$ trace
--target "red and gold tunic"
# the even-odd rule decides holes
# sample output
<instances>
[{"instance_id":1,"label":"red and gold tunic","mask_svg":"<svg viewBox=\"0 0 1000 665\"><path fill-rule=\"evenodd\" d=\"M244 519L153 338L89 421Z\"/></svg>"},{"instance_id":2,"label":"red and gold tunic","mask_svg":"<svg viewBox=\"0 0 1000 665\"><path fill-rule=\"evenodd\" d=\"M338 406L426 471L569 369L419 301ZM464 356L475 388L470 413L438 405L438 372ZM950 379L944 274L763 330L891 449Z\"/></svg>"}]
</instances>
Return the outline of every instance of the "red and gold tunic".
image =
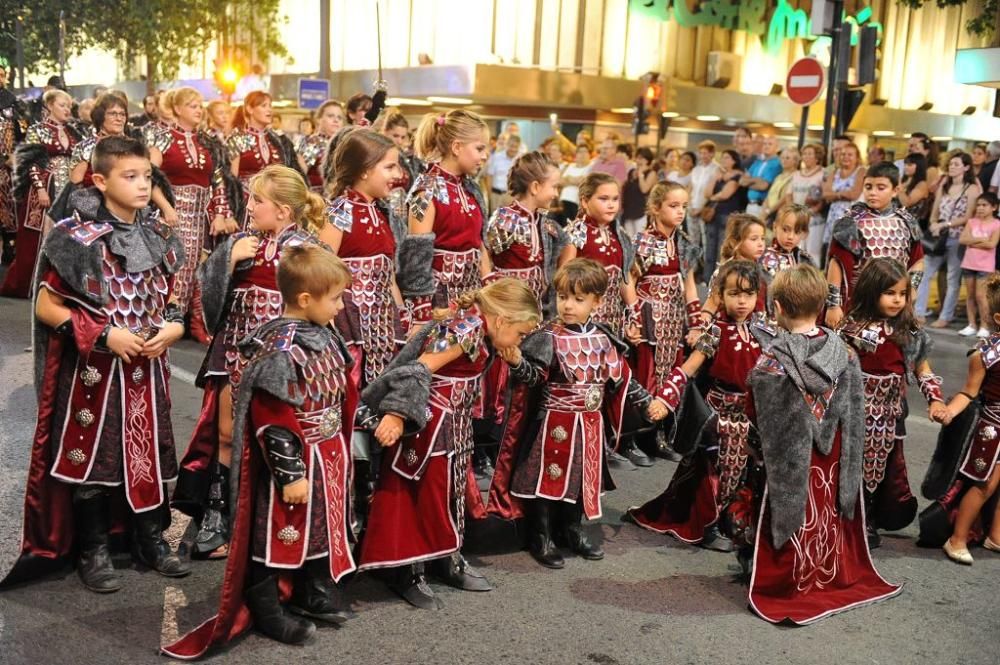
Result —
<instances>
[{"instance_id":1,"label":"red and gold tunic","mask_svg":"<svg viewBox=\"0 0 1000 665\"><path fill-rule=\"evenodd\" d=\"M542 234L551 231L545 227L553 223L546 220L545 211L529 211L517 200L508 205L497 209L491 217L487 225L485 246L491 257L494 269L499 277L513 277L525 282L536 296L540 310L545 306L544 299L547 288L544 261Z\"/></svg>"},{"instance_id":2,"label":"red and gold tunic","mask_svg":"<svg viewBox=\"0 0 1000 665\"><path fill-rule=\"evenodd\" d=\"M16 105L11 93L5 91L0 93L0 100L6 104L0 107L0 230L7 232L14 232L17 228L14 199L13 194L12 171L8 159L14 155L16 137L20 134L19 120Z\"/></svg>"},{"instance_id":3,"label":"red and gold tunic","mask_svg":"<svg viewBox=\"0 0 1000 665\"><path fill-rule=\"evenodd\" d=\"M785 251L775 239L770 246L766 248L759 261L766 274L772 279L781 271L794 267L800 263L816 264L809 254L797 247L795 247L791 252Z\"/></svg>"},{"instance_id":4,"label":"red and gold tunic","mask_svg":"<svg viewBox=\"0 0 1000 665\"><path fill-rule=\"evenodd\" d=\"M244 187L244 195L247 196L247 186L251 177L270 164L284 164L281 147L272 138L267 130L259 130L251 127L235 129L228 139L227 144L231 158L238 161L239 165L238 176Z\"/></svg>"},{"instance_id":5,"label":"red and gold tunic","mask_svg":"<svg viewBox=\"0 0 1000 665\"><path fill-rule=\"evenodd\" d=\"M976 482L984 482L988 480L1000 458L1000 333L994 333L987 339L980 342L977 347L986 372L980 391L983 402L975 427L972 442L960 468L960 473Z\"/></svg>"},{"instance_id":6,"label":"red and gold tunic","mask_svg":"<svg viewBox=\"0 0 1000 665\"><path fill-rule=\"evenodd\" d=\"M31 188L27 201L21 201L19 219L20 224L28 228L40 231L45 210L38 205L37 200L38 191L47 189L51 199L59 193L69 180L70 160L74 146L78 142L74 135L64 124L47 120L29 127L24 144L38 144L44 147L48 155L48 165L45 169L40 166L32 166L30 170Z\"/></svg>"},{"instance_id":7,"label":"red and gold tunic","mask_svg":"<svg viewBox=\"0 0 1000 665\"><path fill-rule=\"evenodd\" d=\"M600 306L592 314L593 320L607 324L617 335L623 330L625 308L622 292L624 281L624 250L613 225L602 225L588 215L572 222L567 228L570 241L578 250L577 257L593 259L605 267L609 280L608 287Z\"/></svg>"},{"instance_id":8,"label":"red and gold tunic","mask_svg":"<svg viewBox=\"0 0 1000 665\"><path fill-rule=\"evenodd\" d=\"M365 540L362 544L360 569L391 567L445 556L461 548L465 529L467 488L476 486L471 475L471 456L473 448L472 411L478 399L482 376L492 356L487 345L486 322L477 308L456 311L448 318L436 323L422 344L422 353L442 352L457 344L463 351L459 357L439 369L431 376L426 425L419 433L405 437L384 457L379 486L372 500Z\"/></svg>"},{"instance_id":9,"label":"red and gold tunic","mask_svg":"<svg viewBox=\"0 0 1000 665\"><path fill-rule=\"evenodd\" d=\"M194 272L201 259L211 221L217 216L232 218L233 214L227 201L223 170L229 165L215 163L212 154L197 131L189 131L173 126L160 135L161 139L158 146L162 154L161 170L170 183L175 201L175 209L178 218L176 229L184 244L187 259L183 268L178 274L176 289L179 304L186 311L194 286Z\"/></svg>"},{"instance_id":10,"label":"red and gold tunic","mask_svg":"<svg viewBox=\"0 0 1000 665\"><path fill-rule=\"evenodd\" d=\"M296 147L296 152L302 159L307 169L306 174L308 184L313 191L322 194L324 189L323 159L327 152L332 137L321 133L317 132L310 135L302 137Z\"/></svg>"},{"instance_id":11,"label":"red and gold tunic","mask_svg":"<svg viewBox=\"0 0 1000 665\"><path fill-rule=\"evenodd\" d=\"M466 188L466 182L462 177L445 171L438 163L432 163L417 179L410 194L409 213L421 220L429 206L433 205L435 212L433 227L434 239L434 251L432 268L435 290L430 303L435 307L446 307L464 292L481 287L480 258L482 246L483 212L475 197ZM425 320L415 312L415 323Z\"/></svg>"},{"instance_id":12,"label":"red and gold tunic","mask_svg":"<svg viewBox=\"0 0 1000 665\"><path fill-rule=\"evenodd\" d=\"M363 386L382 373L394 353L397 310L394 298L396 242L387 218L375 203L354 190L348 190L345 195L333 200L328 207L328 217L331 224L343 233L338 255L348 264L354 278L344 297L345 306L334 322L356 356L359 385Z\"/></svg>"},{"instance_id":13,"label":"red and gold tunic","mask_svg":"<svg viewBox=\"0 0 1000 665\"><path fill-rule=\"evenodd\" d=\"M248 369L256 362L268 362L268 355L286 354L283 365L295 370L289 392L294 404L254 386L249 408L249 426L245 431L260 443L268 427L279 427L292 434L300 447L305 476L311 487L305 505L286 504L269 468L263 465L256 480L254 533L252 559L275 569L297 569L310 559L325 558L329 560L330 577L336 581L355 570L349 534L349 485L353 470L349 439L349 415L344 412L349 379L342 345L337 343L329 330L306 321L282 319L266 327L257 339L258 349L248 363Z\"/></svg>"}]
</instances>

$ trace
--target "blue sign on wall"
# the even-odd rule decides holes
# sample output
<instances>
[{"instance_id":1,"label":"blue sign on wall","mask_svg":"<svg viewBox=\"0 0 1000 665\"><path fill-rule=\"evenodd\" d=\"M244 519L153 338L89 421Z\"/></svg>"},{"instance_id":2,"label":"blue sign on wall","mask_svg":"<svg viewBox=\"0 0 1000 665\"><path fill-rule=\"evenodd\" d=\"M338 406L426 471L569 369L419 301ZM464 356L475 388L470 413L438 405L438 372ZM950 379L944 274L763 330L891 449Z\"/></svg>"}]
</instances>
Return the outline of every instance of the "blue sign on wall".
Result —
<instances>
[{"instance_id":1,"label":"blue sign on wall","mask_svg":"<svg viewBox=\"0 0 1000 665\"><path fill-rule=\"evenodd\" d=\"M300 78L298 90L298 106L303 109L308 109L313 110L319 108L320 105L330 97L330 84L329 80Z\"/></svg>"}]
</instances>

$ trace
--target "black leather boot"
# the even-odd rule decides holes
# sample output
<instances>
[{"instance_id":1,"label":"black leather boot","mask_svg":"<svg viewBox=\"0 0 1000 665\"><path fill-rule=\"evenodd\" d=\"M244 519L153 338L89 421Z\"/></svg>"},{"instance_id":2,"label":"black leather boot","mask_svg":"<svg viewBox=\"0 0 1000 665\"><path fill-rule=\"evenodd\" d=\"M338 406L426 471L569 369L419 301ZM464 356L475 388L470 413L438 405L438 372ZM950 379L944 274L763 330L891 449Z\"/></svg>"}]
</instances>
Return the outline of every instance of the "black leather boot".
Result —
<instances>
[{"instance_id":1,"label":"black leather boot","mask_svg":"<svg viewBox=\"0 0 1000 665\"><path fill-rule=\"evenodd\" d=\"M280 605L276 577L268 576L245 591L245 599L253 620L255 628L272 639L287 644L297 645L305 643L316 631L316 625L308 620L289 616Z\"/></svg>"},{"instance_id":2,"label":"black leather boot","mask_svg":"<svg viewBox=\"0 0 1000 665\"><path fill-rule=\"evenodd\" d=\"M213 474L209 485L208 500L198 533L192 549L192 557L198 559L214 559L223 558L227 555L218 551L229 542L230 534L229 505L230 475L230 468L217 462L213 466Z\"/></svg>"},{"instance_id":3,"label":"black leather boot","mask_svg":"<svg viewBox=\"0 0 1000 665\"><path fill-rule=\"evenodd\" d=\"M531 501L529 506L532 530L529 539L529 551L535 560L545 567L555 569L563 569L565 562L552 540L552 520L553 506L551 501L544 499L536 499Z\"/></svg>"},{"instance_id":4,"label":"black leather boot","mask_svg":"<svg viewBox=\"0 0 1000 665\"><path fill-rule=\"evenodd\" d=\"M171 550L169 546L162 537L162 529L160 508L133 515L135 527L135 539L133 545L133 557L146 566L167 577L184 577L191 572L190 566Z\"/></svg>"},{"instance_id":5,"label":"black leather boot","mask_svg":"<svg viewBox=\"0 0 1000 665\"><path fill-rule=\"evenodd\" d=\"M881 545L881 537L878 532L875 522L874 507L874 495L866 490L864 493L865 501L865 512L866 534L867 542L869 550L878 549Z\"/></svg>"},{"instance_id":6,"label":"black leather boot","mask_svg":"<svg viewBox=\"0 0 1000 665\"><path fill-rule=\"evenodd\" d=\"M599 545L590 542L582 523L583 515L582 499L578 499L577 503L564 503L563 513L565 522L563 526L566 539L570 549L576 554L587 560L600 560L604 558L605 554Z\"/></svg>"},{"instance_id":7,"label":"black leather boot","mask_svg":"<svg viewBox=\"0 0 1000 665\"><path fill-rule=\"evenodd\" d=\"M422 562L400 567L396 572L396 579L390 584L390 588L410 604L420 609L437 610L442 608L443 604L433 591L426 581L424 564Z\"/></svg>"},{"instance_id":8,"label":"black leather boot","mask_svg":"<svg viewBox=\"0 0 1000 665\"><path fill-rule=\"evenodd\" d=\"M702 541L698 544L705 549L726 553L732 552L734 547L731 539L725 536L720 530L718 524L714 524L704 529Z\"/></svg>"},{"instance_id":9,"label":"black leather boot","mask_svg":"<svg viewBox=\"0 0 1000 665\"><path fill-rule=\"evenodd\" d=\"M76 518L76 535L79 547L79 558L77 564L77 572L84 586L93 591L100 593L110 593L118 591L122 586L122 580L113 567L108 543L109 521L109 511L106 492L88 487L78 490L74 503Z\"/></svg>"},{"instance_id":10,"label":"black leather boot","mask_svg":"<svg viewBox=\"0 0 1000 665\"><path fill-rule=\"evenodd\" d=\"M288 610L297 614L337 625L341 624L357 616L350 608L350 603L330 575L328 558L307 561L296 577L291 601Z\"/></svg>"},{"instance_id":11,"label":"black leather boot","mask_svg":"<svg viewBox=\"0 0 1000 665\"><path fill-rule=\"evenodd\" d=\"M654 460L644 453L636 444L634 438L630 437L622 442L621 447L621 453L634 465L640 467L649 467L654 465Z\"/></svg>"},{"instance_id":12,"label":"black leather boot","mask_svg":"<svg viewBox=\"0 0 1000 665\"><path fill-rule=\"evenodd\" d=\"M434 560L432 564L432 574L446 584L462 590L479 592L492 590L493 588L484 575L468 563L459 551L449 556Z\"/></svg>"}]
</instances>

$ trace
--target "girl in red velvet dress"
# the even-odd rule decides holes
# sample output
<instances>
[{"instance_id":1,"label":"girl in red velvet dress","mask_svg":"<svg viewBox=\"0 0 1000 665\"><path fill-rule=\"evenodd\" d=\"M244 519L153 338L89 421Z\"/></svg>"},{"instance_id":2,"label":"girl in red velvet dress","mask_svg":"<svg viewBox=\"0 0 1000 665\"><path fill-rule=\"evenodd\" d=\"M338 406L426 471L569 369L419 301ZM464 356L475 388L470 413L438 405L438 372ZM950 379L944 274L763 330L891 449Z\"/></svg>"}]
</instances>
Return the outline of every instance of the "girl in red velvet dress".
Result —
<instances>
[{"instance_id":1,"label":"girl in red velvet dress","mask_svg":"<svg viewBox=\"0 0 1000 665\"><path fill-rule=\"evenodd\" d=\"M763 223L756 216L740 213L734 213L729 216L726 226L726 233L720 255L720 264L709 280L708 296L700 314L703 324L708 323L717 313L721 304L720 292L714 284L716 276L724 263L730 260L743 260L755 262L758 266L760 289L758 293L758 300L755 311L766 312L768 274L759 263L765 252L766 245L765 241L766 229ZM701 330L700 326L692 329L688 334L687 340L689 345L694 345Z\"/></svg>"},{"instance_id":2,"label":"girl in red velvet dress","mask_svg":"<svg viewBox=\"0 0 1000 665\"><path fill-rule=\"evenodd\" d=\"M979 410L972 423L966 450L959 460L958 477L950 491L939 500L950 513L949 517L953 528L950 538L944 543L944 551L949 558L960 564L971 565L974 559L968 549L969 542L981 541L984 548L995 553L1000 553L1000 506L995 499L996 491L1000 484L1000 332L995 331L1000 324L1000 274L994 273L985 282L988 306L994 331L989 338L980 341L975 349L970 353L968 375L965 386L948 404L947 411L939 420L947 424L970 406Z\"/></svg>"},{"instance_id":3,"label":"girl in red velvet dress","mask_svg":"<svg viewBox=\"0 0 1000 665\"><path fill-rule=\"evenodd\" d=\"M385 207L390 188L399 174L398 151L390 140L367 129L352 128L342 130L338 137L339 143L333 156L335 178L330 189L335 196L327 208L332 237L327 243L346 263L355 277L344 295L345 307L334 323L346 341L354 361L350 373L361 390L382 373L396 352L397 341L403 336L397 326L403 306L395 275L396 242ZM369 437L359 435L355 437L353 448L355 460L355 515L359 532L363 526L377 471L378 450Z\"/></svg>"},{"instance_id":4,"label":"girl in red velvet dress","mask_svg":"<svg viewBox=\"0 0 1000 665\"><path fill-rule=\"evenodd\" d=\"M931 339L918 325L913 317L910 281L904 266L893 258L872 258L860 271L853 294L851 308L839 331L842 338L858 353L864 380L866 430L863 468L869 547L874 548L881 544L877 529L899 530L910 524L916 515L917 501L911 492L907 476L903 448L906 412L906 386L909 381L916 381L928 403L932 420L944 411L940 377L933 374L927 358L931 348Z\"/></svg>"},{"instance_id":5,"label":"girl in red velvet dress","mask_svg":"<svg viewBox=\"0 0 1000 665\"><path fill-rule=\"evenodd\" d=\"M81 138L67 123L72 116L72 97L60 90L54 89L44 93L43 102L49 114L46 119L29 127L24 140L15 151L14 197L16 201L17 227L15 259L9 266L0 290L0 295L7 297L28 298L47 210L69 180L69 163L74 146Z\"/></svg>"},{"instance_id":6,"label":"girl in red velvet dress","mask_svg":"<svg viewBox=\"0 0 1000 665\"><path fill-rule=\"evenodd\" d=\"M334 100L326 100L316 111L317 128L313 134L302 137L296 148L297 154L305 169L307 181L311 190L320 194L324 193L324 176L323 163L330 141L345 125L345 117L342 105Z\"/></svg>"},{"instance_id":7,"label":"girl in red velvet dress","mask_svg":"<svg viewBox=\"0 0 1000 665\"><path fill-rule=\"evenodd\" d=\"M382 375L368 385L361 398L379 422L373 434L382 446L390 449L383 455L382 472L371 505L367 530L361 548L359 569L398 568L392 588L411 604L428 609L440 607L440 602L425 581L424 562L435 561L434 574L450 586L471 591L487 591L492 588L482 575L468 565L460 553L465 530L467 493L478 493L469 465L473 447L472 418L482 378L494 349L509 354L538 324L540 317L534 294L521 281L502 279L460 297L451 310L438 310L436 320L416 333ZM419 432L404 436L404 424Z\"/></svg>"},{"instance_id":8,"label":"girl in red velvet dress","mask_svg":"<svg viewBox=\"0 0 1000 665\"><path fill-rule=\"evenodd\" d=\"M226 555L229 535L228 518L228 480L232 448L233 406L242 373L247 361L237 348L238 343L263 324L280 316L283 304L276 280L278 264L284 248L317 242L320 229L326 226L326 202L318 195L309 191L298 173L286 167L271 165L251 180L250 217L253 233L236 233L226 238L206 260L199 272L206 323L214 335L198 377L198 385L204 389L202 409L181 467L173 500L173 507L201 519L201 529L195 542L193 555L205 558L219 558Z\"/></svg>"},{"instance_id":9,"label":"girl in red velvet dress","mask_svg":"<svg viewBox=\"0 0 1000 665\"><path fill-rule=\"evenodd\" d=\"M412 327L430 322L433 307L446 307L463 293L480 287L488 266L483 250L482 231L485 206L478 186L472 178L481 168L487 156L488 136L486 123L476 114L462 110L454 110L444 114L427 114L417 129L415 141L418 156L430 162L411 188L408 210L408 233L399 248L399 285L411 314Z\"/></svg>"},{"instance_id":10,"label":"girl in red velvet dress","mask_svg":"<svg viewBox=\"0 0 1000 665\"><path fill-rule=\"evenodd\" d=\"M705 434L695 450L682 461L664 493L643 505L628 510L629 519L643 528L671 535L683 542L725 552L732 551L731 528L726 511L743 482L753 459L749 443L750 423L746 411L747 376L760 355L760 346L754 334L752 320L760 287L760 279L756 264L745 260L731 260L720 265L717 274L715 295L725 308L725 315L703 331L691 354L683 365L673 368L661 385L659 394L675 412L680 403L684 386L707 362L711 386L705 400L718 416L714 430Z\"/></svg>"},{"instance_id":11,"label":"girl in red velvet dress","mask_svg":"<svg viewBox=\"0 0 1000 665\"><path fill-rule=\"evenodd\" d=\"M199 298L194 297L196 286L195 271L202 259L203 251L211 248L212 238L223 236L238 230L232 207L239 203L228 199L227 190L228 163L223 160L225 152L214 137L198 129L204 113L202 97L194 88L180 87L166 92L161 96L160 105L171 109L175 122L162 135L158 145L151 147L151 162L158 167L169 182L173 203L155 192L153 199L160 207L164 221L174 227L185 246L185 264L177 276L175 286L181 308L185 314L191 313L190 333L199 343L207 345L210 339L206 330ZM235 189L235 181L228 190Z\"/></svg>"},{"instance_id":12,"label":"girl in red velvet dress","mask_svg":"<svg viewBox=\"0 0 1000 665\"><path fill-rule=\"evenodd\" d=\"M626 308L623 293L626 275L632 264L634 253L633 245L629 237L621 231L616 219L620 211L621 189L614 177L604 173L590 173L579 186L580 215L565 228L570 242L564 249L559 260L560 268L574 258L591 258L604 266L609 278L609 287L600 305L593 314L594 321L607 325L615 335L623 333Z\"/></svg>"},{"instance_id":13,"label":"girl in red velvet dress","mask_svg":"<svg viewBox=\"0 0 1000 665\"><path fill-rule=\"evenodd\" d=\"M238 178L243 186L244 203L246 204L250 196L249 183L251 178L269 165L276 164L303 170L290 140L286 137L279 135L271 129L273 113L270 94L260 91L253 91L247 95L242 106L237 110L234 120L234 128L228 139L227 146L232 160L231 165L232 174ZM242 222L245 229L248 221L245 214Z\"/></svg>"}]
</instances>

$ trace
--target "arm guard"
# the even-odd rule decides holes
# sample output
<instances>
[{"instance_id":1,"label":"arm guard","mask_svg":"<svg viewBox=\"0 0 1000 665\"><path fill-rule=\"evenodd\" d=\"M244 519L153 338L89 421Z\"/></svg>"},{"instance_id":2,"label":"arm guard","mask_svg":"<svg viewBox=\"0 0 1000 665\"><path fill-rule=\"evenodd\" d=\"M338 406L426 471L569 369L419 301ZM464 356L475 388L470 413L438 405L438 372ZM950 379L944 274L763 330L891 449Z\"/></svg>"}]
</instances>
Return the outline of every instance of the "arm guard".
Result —
<instances>
[{"instance_id":1,"label":"arm guard","mask_svg":"<svg viewBox=\"0 0 1000 665\"><path fill-rule=\"evenodd\" d=\"M923 279L924 271L920 270L914 270L909 272L910 278L910 283L912 288L914 292L918 289Z\"/></svg>"},{"instance_id":2,"label":"arm guard","mask_svg":"<svg viewBox=\"0 0 1000 665\"><path fill-rule=\"evenodd\" d=\"M826 305L828 308L843 307L843 302L842 295L840 287L828 283L828 294L826 300Z\"/></svg>"},{"instance_id":3,"label":"arm guard","mask_svg":"<svg viewBox=\"0 0 1000 665\"><path fill-rule=\"evenodd\" d=\"M626 328L630 326L635 326L641 330L642 326L642 301L637 299L634 303L626 305L625 320Z\"/></svg>"},{"instance_id":4,"label":"arm guard","mask_svg":"<svg viewBox=\"0 0 1000 665\"><path fill-rule=\"evenodd\" d=\"M700 328L702 324L701 313L701 304L700 300L696 298L686 304L686 318L688 329Z\"/></svg>"},{"instance_id":5,"label":"arm guard","mask_svg":"<svg viewBox=\"0 0 1000 665\"><path fill-rule=\"evenodd\" d=\"M720 342L721 336L721 329L713 323L711 323L705 326L697 341L695 342L694 349L702 353L706 356L710 358L714 356Z\"/></svg>"},{"instance_id":6,"label":"arm guard","mask_svg":"<svg viewBox=\"0 0 1000 665\"><path fill-rule=\"evenodd\" d=\"M279 426L266 426L261 435L261 439L270 469L276 483L280 487L284 487L305 477L306 468L302 456L302 444L293 432Z\"/></svg>"},{"instance_id":7,"label":"arm guard","mask_svg":"<svg viewBox=\"0 0 1000 665\"><path fill-rule=\"evenodd\" d=\"M941 402L945 402L941 387L942 387L942 378L932 373L926 373L917 377L920 390L929 405L936 401Z\"/></svg>"},{"instance_id":8,"label":"arm guard","mask_svg":"<svg viewBox=\"0 0 1000 665\"><path fill-rule=\"evenodd\" d=\"M679 407L684 391L689 379L680 367L675 367L668 376L660 388L656 397L664 402L669 409L673 412Z\"/></svg>"}]
</instances>

